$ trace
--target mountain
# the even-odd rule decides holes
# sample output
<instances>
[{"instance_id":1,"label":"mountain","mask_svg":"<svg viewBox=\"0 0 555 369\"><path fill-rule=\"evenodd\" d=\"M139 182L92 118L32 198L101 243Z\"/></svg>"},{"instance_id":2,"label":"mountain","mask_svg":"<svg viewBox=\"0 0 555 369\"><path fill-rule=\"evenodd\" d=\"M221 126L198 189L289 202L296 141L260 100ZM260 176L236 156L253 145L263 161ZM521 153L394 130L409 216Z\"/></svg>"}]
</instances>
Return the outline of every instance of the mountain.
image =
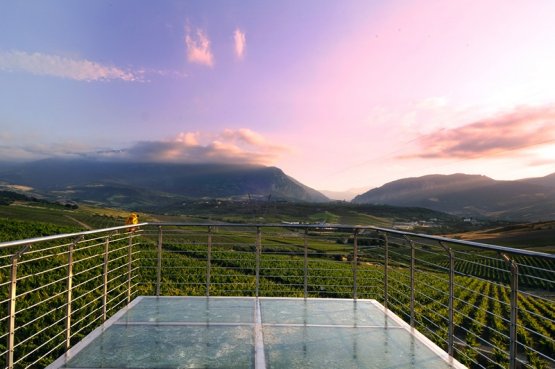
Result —
<instances>
[{"instance_id":1,"label":"mountain","mask_svg":"<svg viewBox=\"0 0 555 369\"><path fill-rule=\"evenodd\" d=\"M521 182L535 184L547 187L555 188L555 173L543 177L531 178L524 179L518 180Z\"/></svg>"},{"instance_id":2,"label":"mountain","mask_svg":"<svg viewBox=\"0 0 555 369\"><path fill-rule=\"evenodd\" d=\"M477 175L454 174L452 175L429 175L421 177L400 179L371 190L354 198L352 202L360 204L365 203L423 207L462 216L485 217L510 220L540 221L539 220L555 219L555 174L540 178L535 178L512 181L498 181L485 176Z\"/></svg>"},{"instance_id":3,"label":"mountain","mask_svg":"<svg viewBox=\"0 0 555 369\"><path fill-rule=\"evenodd\" d=\"M0 171L0 180L14 184L28 186L37 191L61 198L83 201L95 202L106 205L128 208L132 207L159 206L188 199L211 198L267 198L297 201L320 202L329 201L325 196L290 177L278 168L272 167L241 165L204 164L135 163L82 160L47 159L39 161L24 163Z\"/></svg>"}]
</instances>

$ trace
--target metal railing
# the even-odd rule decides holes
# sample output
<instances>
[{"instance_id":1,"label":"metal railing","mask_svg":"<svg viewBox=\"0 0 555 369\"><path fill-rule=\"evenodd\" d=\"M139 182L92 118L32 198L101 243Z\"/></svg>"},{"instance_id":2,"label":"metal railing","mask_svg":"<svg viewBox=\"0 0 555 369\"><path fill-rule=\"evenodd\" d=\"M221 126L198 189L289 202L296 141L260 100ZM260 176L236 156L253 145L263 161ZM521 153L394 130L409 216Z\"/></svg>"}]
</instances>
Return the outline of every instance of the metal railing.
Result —
<instances>
[{"instance_id":1,"label":"metal railing","mask_svg":"<svg viewBox=\"0 0 555 369\"><path fill-rule=\"evenodd\" d=\"M368 298L376 299L466 365L479 368L555 368L555 255L373 227L342 225L300 225L144 223L133 231L127 226L10 242L0 243L0 308L5 313L0 316L0 352L6 359L5 368L32 368L45 366L138 295L207 295Z\"/></svg>"}]
</instances>

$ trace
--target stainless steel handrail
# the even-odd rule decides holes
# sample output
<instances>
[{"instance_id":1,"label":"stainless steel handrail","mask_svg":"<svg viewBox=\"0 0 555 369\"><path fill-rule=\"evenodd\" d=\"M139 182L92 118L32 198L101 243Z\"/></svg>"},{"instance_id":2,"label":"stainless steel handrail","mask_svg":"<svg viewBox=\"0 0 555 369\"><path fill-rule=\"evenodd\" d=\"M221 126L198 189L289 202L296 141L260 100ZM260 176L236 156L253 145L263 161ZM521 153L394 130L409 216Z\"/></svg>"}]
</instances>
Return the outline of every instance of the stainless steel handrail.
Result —
<instances>
[{"instance_id":1,"label":"stainless steel handrail","mask_svg":"<svg viewBox=\"0 0 555 369\"><path fill-rule=\"evenodd\" d=\"M80 232L63 234L47 236L32 238L22 240L2 242L0 244L0 250L9 247L19 246L41 242L45 242L76 237L103 233L121 230L126 230L131 228L135 228L148 225L151 223L139 223L141 224L127 225L108 228L85 231Z\"/></svg>"}]
</instances>

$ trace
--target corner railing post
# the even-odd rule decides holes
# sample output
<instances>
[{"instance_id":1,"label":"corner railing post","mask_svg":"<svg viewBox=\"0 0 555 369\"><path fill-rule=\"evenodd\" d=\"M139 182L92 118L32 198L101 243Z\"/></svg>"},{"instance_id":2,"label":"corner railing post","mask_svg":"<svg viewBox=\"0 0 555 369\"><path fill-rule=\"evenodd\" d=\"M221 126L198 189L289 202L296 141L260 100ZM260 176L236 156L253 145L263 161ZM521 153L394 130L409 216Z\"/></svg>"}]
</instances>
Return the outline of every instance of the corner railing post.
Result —
<instances>
[{"instance_id":1,"label":"corner railing post","mask_svg":"<svg viewBox=\"0 0 555 369\"><path fill-rule=\"evenodd\" d=\"M256 297L259 297L260 277L260 268L261 246L261 232L260 227L256 227L256 272L255 270L256 276Z\"/></svg>"},{"instance_id":2,"label":"corner railing post","mask_svg":"<svg viewBox=\"0 0 555 369\"><path fill-rule=\"evenodd\" d=\"M7 349L6 364L7 369L13 369L14 365L15 328L16 307L17 289L17 270L19 259L31 246L29 243L11 257L10 284L9 290L8 311L9 316L8 323Z\"/></svg>"},{"instance_id":3,"label":"corner railing post","mask_svg":"<svg viewBox=\"0 0 555 369\"><path fill-rule=\"evenodd\" d=\"M108 272L109 254L110 236L107 236L104 246L104 250L103 273L103 284L102 307L102 314L103 322L107 320L108 286Z\"/></svg>"},{"instance_id":4,"label":"corner railing post","mask_svg":"<svg viewBox=\"0 0 555 369\"><path fill-rule=\"evenodd\" d=\"M357 300L357 290L358 284L357 286L358 258L358 234L359 230L355 228L354 230L353 241L353 258L352 262L353 274L353 299Z\"/></svg>"},{"instance_id":5,"label":"corner railing post","mask_svg":"<svg viewBox=\"0 0 555 369\"><path fill-rule=\"evenodd\" d=\"M510 277L510 316L509 339L509 369L515 369L517 366L517 343L518 297L518 264L513 260L509 258L506 254L502 254L510 269L511 274Z\"/></svg>"},{"instance_id":6,"label":"corner railing post","mask_svg":"<svg viewBox=\"0 0 555 369\"><path fill-rule=\"evenodd\" d=\"M383 233L384 239L384 293L384 308L388 310L388 275L389 249L389 245L387 233Z\"/></svg>"},{"instance_id":7,"label":"corner railing post","mask_svg":"<svg viewBox=\"0 0 555 369\"><path fill-rule=\"evenodd\" d=\"M449 288L448 317L448 354L453 357L454 351L454 269L455 265L454 260L454 253L452 249L444 244L443 242L439 241L439 243L444 250L448 253L449 261Z\"/></svg>"},{"instance_id":8,"label":"corner railing post","mask_svg":"<svg viewBox=\"0 0 555 369\"><path fill-rule=\"evenodd\" d=\"M72 304L73 275L73 256L74 250L76 246L83 238L83 236L78 236L73 242L68 245L67 266L66 296L66 311L65 328L66 334L65 349L68 350L71 346L71 326Z\"/></svg>"},{"instance_id":9,"label":"corner railing post","mask_svg":"<svg viewBox=\"0 0 555 369\"><path fill-rule=\"evenodd\" d=\"M212 227L208 225L207 251L207 259L206 280L206 296L208 297L210 296L210 292L211 270L211 262L212 240Z\"/></svg>"},{"instance_id":10,"label":"corner railing post","mask_svg":"<svg viewBox=\"0 0 555 369\"><path fill-rule=\"evenodd\" d=\"M414 241L405 235L404 237L408 242L411 249L410 266L410 326L415 328L415 248Z\"/></svg>"},{"instance_id":11,"label":"corner railing post","mask_svg":"<svg viewBox=\"0 0 555 369\"><path fill-rule=\"evenodd\" d=\"M304 235L304 268L303 272L304 276L304 298L306 299L308 296L308 228L305 228Z\"/></svg>"},{"instance_id":12,"label":"corner railing post","mask_svg":"<svg viewBox=\"0 0 555 369\"><path fill-rule=\"evenodd\" d=\"M162 257L162 244L163 240L162 235L162 226L158 226L158 234L157 253L157 257L156 278L156 296L160 296L161 292L161 279Z\"/></svg>"}]
</instances>

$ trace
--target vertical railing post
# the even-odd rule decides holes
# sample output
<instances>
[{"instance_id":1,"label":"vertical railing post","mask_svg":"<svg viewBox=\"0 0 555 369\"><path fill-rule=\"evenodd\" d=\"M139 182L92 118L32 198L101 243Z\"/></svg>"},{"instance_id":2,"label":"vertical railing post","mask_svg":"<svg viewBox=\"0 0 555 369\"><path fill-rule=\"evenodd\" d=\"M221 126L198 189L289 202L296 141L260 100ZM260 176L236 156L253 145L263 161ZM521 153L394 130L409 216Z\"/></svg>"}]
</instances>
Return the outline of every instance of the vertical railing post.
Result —
<instances>
[{"instance_id":1,"label":"vertical railing post","mask_svg":"<svg viewBox=\"0 0 555 369\"><path fill-rule=\"evenodd\" d=\"M14 254L11 258L10 283L9 288L8 313L8 329L7 344L6 365L7 369L13 369L14 365L15 328L16 307L17 289L17 270L19 259L31 246L30 244L26 245L20 250Z\"/></svg>"},{"instance_id":2,"label":"vertical railing post","mask_svg":"<svg viewBox=\"0 0 555 369\"><path fill-rule=\"evenodd\" d=\"M132 292L131 294L132 278L132 255L133 239L133 235L130 235L128 243L128 255L127 276L127 302L128 304L131 302L131 298Z\"/></svg>"},{"instance_id":3,"label":"vertical railing post","mask_svg":"<svg viewBox=\"0 0 555 369\"><path fill-rule=\"evenodd\" d=\"M212 227L208 225L208 229L207 250L207 259L206 280L206 296L208 297L210 296L210 292L211 270L211 262L212 240Z\"/></svg>"},{"instance_id":4,"label":"vertical railing post","mask_svg":"<svg viewBox=\"0 0 555 369\"><path fill-rule=\"evenodd\" d=\"M156 296L160 296L161 292L161 280L162 258L162 240L163 242L162 233L162 226L158 226L158 234L157 253L157 257L156 278Z\"/></svg>"},{"instance_id":5,"label":"vertical railing post","mask_svg":"<svg viewBox=\"0 0 555 369\"><path fill-rule=\"evenodd\" d=\"M107 306L108 300L107 302L108 292L108 270L109 254L110 236L107 236L104 246L104 250L103 273L103 284L102 307L102 312L103 321L106 321L107 317Z\"/></svg>"},{"instance_id":6,"label":"vertical railing post","mask_svg":"<svg viewBox=\"0 0 555 369\"><path fill-rule=\"evenodd\" d=\"M454 259L454 253L452 249L444 244L443 242L439 241L439 243L443 249L447 252L449 259L449 290L448 313L448 354L453 357L454 354L454 270L455 266Z\"/></svg>"},{"instance_id":7,"label":"vertical railing post","mask_svg":"<svg viewBox=\"0 0 555 369\"><path fill-rule=\"evenodd\" d=\"M256 227L256 280L256 297L259 297L260 275L260 268L261 246L261 232L260 227Z\"/></svg>"},{"instance_id":8,"label":"vertical railing post","mask_svg":"<svg viewBox=\"0 0 555 369\"><path fill-rule=\"evenodd\" d=\"M356 300L357 298L357 291L358 283L357 285L358 259L358 234L359 230L355 228L354 230L353 249L353 258L352 262L353 274L353 299Z\"/></svg>"},{"instance_id":9,"label":"vertical railing post","mask_svg":"<svg viewBox=\"0 0 555 369\"><path fill-rule=\"evenodd\" d=\"M511 274L510 277L510 308L509 351L509 369L515 369L517 366L517 341L518 297L518 264L513 260L509 258L506 254L502 254L510 269Z\"/></svg>"},{"instance_id":10,"label":"vertical railing post","mask_svg":"<svg viewBox=\"0 0 555 369\"><path fill-rule=\"evenodd\" d=\"M404 237L408 242L411 249L410 266L410 326L415 328L415 248L414 241L405 235Z\"/></svg>"},{"instance_id":11,"label":"vertical railing post","mask_svg":"<svg viewBox=\"0 0 555 369\"><path fill-rule=\"evenodd\" d=\"M304 298L306 299L308 296L308 228L305 228L304 237L304 272L303 270L304 278Z\"/></svg>"},{"instance_id":12,"label":"vertical railing post","mask_svg":"<svg viewBox=\"0 0 555 369\"><path fill-rule=\"evenodd\" d=\"M65 345L65 349L68 350L71 346L71 326L72 304L73 275L73 256L74 250L76 246L83 238L83 236L78 236L73 242L68 245L67 266L66 296L66 309L65 328L66 334Z\"/></svg>"},{"instance_id":13,"label":"vertical railing post","mask_svg":"<svg viewBox=\"0 0 555 369\"><path fill-rule=\"evenodd\" d=\"M388 310L388 274L389 252L389 245L387 233L383 233L384 239L384 249L385 247L384 254L384 308Z\"/></svg>"},{"instance_id":14,"label":"vertical railing post","mask_svg":"<svg viewBox=\"0 0 555 369\"><path fill-rule=\"evenodd\" d=\"M8 324L7 351L6 364L7 368L11 369L13 368L14 354L14 345L15 325L16 303L17 279L17 267L19 256L18 254L14 254L11 259L10 288L10 293L9 297L8 310L9 317Z\"/></svg>"},{"instance_id":15,"label":"vertical railing post","mask_svg":"<svg viewBox=\"0 0 555 369\"><path fill-rule=\"evenodd\" d=\"M8 324L7 351L6 364L7 368L11 369L13 368L14 354L14 345L15 325L16 303L17 279L17 267L19 256L17 254L11 257L12 260L10 278L10 293L8 307L8 311L9 317Z\"/></svg>"}]
</instances>

